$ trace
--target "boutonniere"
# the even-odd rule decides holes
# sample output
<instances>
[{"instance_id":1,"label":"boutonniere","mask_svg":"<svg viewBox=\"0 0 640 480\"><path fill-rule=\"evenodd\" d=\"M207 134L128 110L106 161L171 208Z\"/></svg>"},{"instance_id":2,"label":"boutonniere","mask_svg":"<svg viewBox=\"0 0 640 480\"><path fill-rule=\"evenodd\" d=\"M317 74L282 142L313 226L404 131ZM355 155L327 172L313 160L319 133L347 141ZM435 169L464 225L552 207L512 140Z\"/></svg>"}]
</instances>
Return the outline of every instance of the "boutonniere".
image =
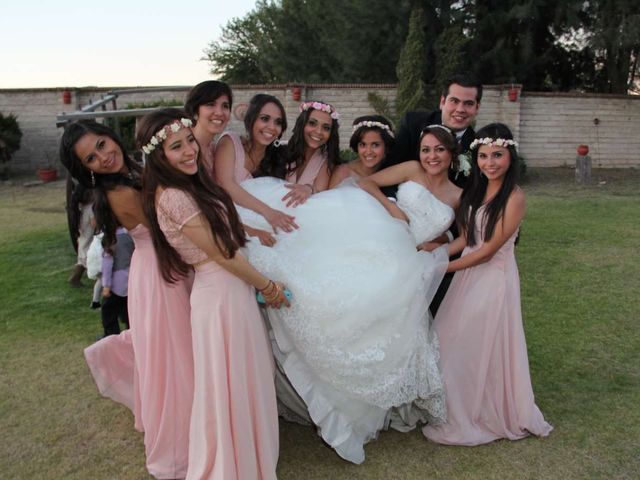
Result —
<instances>
[{"instance_id":1,"label":"boutonniere","mask_svg":"<svg viewBox=\"0 0 640 480\"><path fill-rule=\"evenodd\" d=\"M458 161L456 177L455 176L456 180L458 176L461 172L467 178L470 174L472 166L471 165L471 157L469 152L465 152L458 155L457 160Z\"/></svg>"}]
</instances>

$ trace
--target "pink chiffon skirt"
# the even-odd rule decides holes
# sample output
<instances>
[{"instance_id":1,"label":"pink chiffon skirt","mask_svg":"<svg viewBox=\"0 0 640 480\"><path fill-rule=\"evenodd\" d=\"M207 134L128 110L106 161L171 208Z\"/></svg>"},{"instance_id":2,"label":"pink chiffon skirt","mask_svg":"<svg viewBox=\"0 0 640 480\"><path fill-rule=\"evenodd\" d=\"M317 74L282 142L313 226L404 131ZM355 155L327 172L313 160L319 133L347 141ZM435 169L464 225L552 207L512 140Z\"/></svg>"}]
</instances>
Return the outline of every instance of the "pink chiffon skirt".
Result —
<instances>
[{"instance_id":1,"label":"pink chiffon skirt","mask_svg":"<svg viewBox=\"0 0 640 480\"><path fill-rule=\"evenodd\" d=\"M458 445L478 445L501 439L515 440L530 435L547 436L552 429L536 406L530 377L526 343L521 314L519 277L511 239L486 263L460 271L455 276L434 320L434 325L440 341L440 360L445 390L448 419L444 425L423 427L423 433L427 438L438 443Z\"/></svg>"},{"instance_id":2,"label":"pink chiffon skirt","mask_svg":"<svg viewBox=\"0 0 640 480\"><path fill-rule=\"evenodd\" d=\"M188 466L188 443L191 408L193 400L193 354L191 344L190 309L189 299L191 279L184 279L170 285L162 279L148 229L140 225L129 232L136 244L130 267L128 305L131 328L119 335L106 337L85 349L85 356L100 393L127 406L134 412L135 428L144 432L146 465L150 474L159 479L185 478Z\"/></svg>"},{"instance_id":3,"label":"pink chiffon skirt","mask_svg":"<svg viewBox=\"0 0 640 480\"><path fill-rule=\"evenodd\" d=\"M194 362L194 400L191 420L188 479L245 480L275 479L279 448L278 420L274 382L274 364L266 333L257 305L253 288L245 282L211 262L197 268L191 298L191 308Z\"/></svg>"}]
</instances>

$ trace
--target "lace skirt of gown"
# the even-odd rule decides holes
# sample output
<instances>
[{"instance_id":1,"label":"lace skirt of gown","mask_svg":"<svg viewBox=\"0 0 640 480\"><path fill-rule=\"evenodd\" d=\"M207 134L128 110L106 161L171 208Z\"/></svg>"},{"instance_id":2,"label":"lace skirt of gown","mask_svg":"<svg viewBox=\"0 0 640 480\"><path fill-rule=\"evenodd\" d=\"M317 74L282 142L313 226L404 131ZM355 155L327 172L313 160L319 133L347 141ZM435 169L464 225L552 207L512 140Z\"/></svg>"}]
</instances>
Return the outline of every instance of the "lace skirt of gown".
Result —
<instances>
[{"instance_id":1,"label":"lace skirt of gown","mask_svg":"<svg viewBox=\"0 0 640 480\"><path fill-rule=\"evenodd\" d=\"M349 186L317 194L295 209L285 209L281 199L287 191L281 180L262 178L243 182L243 187L269 205L295 216L299 229L292 233L278 233L276 246L270 248L262 246L255 238L250 241L245 252L253 265L267 276L284 282L293 293L292 308L268 311L276 359L307 408L323 439L333 447L340 456L355 463L364 461L364 445L388 424L390 410L397 406L408 411L408 405L418 406L433 423L446 418L441 378L438 368L438 340L429 327L428 305L444 273L448 260L443 250L432 253L416 251L415 242L406 223L391 217L375 199L358 188ZM251 211L239 207L243 222L257 228L270 229L263 218Z\"/></svg>"}]
</instances>

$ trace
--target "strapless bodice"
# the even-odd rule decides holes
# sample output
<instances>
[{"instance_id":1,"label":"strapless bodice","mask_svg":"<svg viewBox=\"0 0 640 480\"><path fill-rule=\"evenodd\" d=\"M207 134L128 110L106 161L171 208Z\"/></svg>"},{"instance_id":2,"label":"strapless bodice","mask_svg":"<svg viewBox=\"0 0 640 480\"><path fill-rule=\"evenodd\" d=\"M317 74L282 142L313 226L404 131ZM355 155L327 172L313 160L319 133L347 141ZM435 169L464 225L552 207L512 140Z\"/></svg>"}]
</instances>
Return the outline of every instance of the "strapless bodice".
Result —
<instances>
[{"instance_id":1,"label":"strapless bodice","mask_svg":"<svg viewBox=\"0 0 640 480\"><path fill-rule=\"evenodd\" d=\"M442 202L438 199L424 186L414 181L408 181L399 185L397 196L397 205L406 214L409 219L409 228L417 244L427 241L432 240L440 235L448 229L453 221L455 216L453 209L448 205Z\"/></svg>"}]
</instances>

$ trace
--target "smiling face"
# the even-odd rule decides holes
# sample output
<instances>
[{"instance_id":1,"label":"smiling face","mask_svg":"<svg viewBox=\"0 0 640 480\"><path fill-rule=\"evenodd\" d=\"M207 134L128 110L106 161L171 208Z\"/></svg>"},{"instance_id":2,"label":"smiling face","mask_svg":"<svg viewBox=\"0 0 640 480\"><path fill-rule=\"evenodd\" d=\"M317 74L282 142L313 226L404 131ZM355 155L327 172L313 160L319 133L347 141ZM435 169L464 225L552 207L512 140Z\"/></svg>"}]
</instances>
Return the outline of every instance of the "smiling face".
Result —
<instances>
[{"instance_id":1,"label":"smiling face","mask_svg":"<svg viewBox=\"0 0 640 480\"><path fill-rule=\"evenodd\" d=\"M200 105L197 112L198 119L196 124L198 128L202 127L205 128L207 132L213 135L216 135L223 132L227 125L230 118L231 103L227 95L225 93L213 101Z\"/></svg>"},{"instance_id":2,"label":"smiling face","mask_svg":"<svg viewBox=\"0 0 640 480\"><path fill-rule=\"evenodd\" d=\"M458 131L466 129L474 122L478 112L480 104L476 99L478 91L476 87L464 87L454 83L449 86L447 97L441 97L440 104L440 108L442 112L442 124L454 131Z\"/></svg>"},{"instance_id":3,"label":"smiling face","mask_svg":"<svg viewBox=\"0 0 640 480\"><path fill-rule=\"evenodd\" d=\"M304 127L304 139L306 147L310 149L315 150L326 144L330 137L332 126L332 119L329 113L319 110L312 110Z\"/></svg>"},{"instance_id":4,"label":"smiling face","mask_svg":"<svg viewBox=\"0 0 640 480\"><path fill-rule=\"evenodd\" d=\"M111 174L120 172L126 169L124 163L124 156L122 150L115 141L108 136L104 135L99 135L89 132L82 136L76 143L74 147L74 153L80 160L83 166L89 170L97 174Z\"/></svg>"},{"instance_id":5,"label":"smiling face","mask_svg":"<svg viewBox=\"0 0 640 480\"><path fill-rule=\"evenodd\" d=\"M478 167L482 173L486 176L489 181L499 180L505 176L511 164L511 155L508 149L504 147L485 145L479 147L477 158Z\"/></svg>"},{"instance_id":6,"label":"smiling face","mask_svg":"<svg viewBox=\"0 0 640 480\"><path fill-rule=\"evenodd\" d=\"M170 166L179 171L187 175L194 175L198 170L197 159L199 151L198 144L190 128L181 128L178 132L170 133L162 143L163 152Z\"/></svg>"},{"instance_id":7,"label":"smiling face","mask_svg":"<svg viewBox=\"0 0 640 480\"><path fill-rule=\"evenodd\" d=\"M251 136L252 141L260 145L267 146L269 145L281 136L283 129L283 120L280 108L275 103L266 103L260 111L252 127Z\"/></svg>"},{"instance_id":8,"label":"smiling face","mask_svg":"<svg viewBox=\"0 0 640 480\"><path fill-rule=\"evenodd\" d=\"M421 164L427 173L433 175L437 175L447 171L450 167L452 159L452 154L435 135L428 133L423 136L421 142L419 155Z\"/></svg>"},{"instance_id":9,"label":"smiling face","mask_svg":"<svg viewBox=\"0 0 640 480\"><path fill-rule=\"evenodd\" d=\"M369 169L376 169L384 159L386 154L386 147L383 138L379 131L375 130L368 130L362 134L357 146L359 159L363 166Z\"/></svg>"}]
</instances>

